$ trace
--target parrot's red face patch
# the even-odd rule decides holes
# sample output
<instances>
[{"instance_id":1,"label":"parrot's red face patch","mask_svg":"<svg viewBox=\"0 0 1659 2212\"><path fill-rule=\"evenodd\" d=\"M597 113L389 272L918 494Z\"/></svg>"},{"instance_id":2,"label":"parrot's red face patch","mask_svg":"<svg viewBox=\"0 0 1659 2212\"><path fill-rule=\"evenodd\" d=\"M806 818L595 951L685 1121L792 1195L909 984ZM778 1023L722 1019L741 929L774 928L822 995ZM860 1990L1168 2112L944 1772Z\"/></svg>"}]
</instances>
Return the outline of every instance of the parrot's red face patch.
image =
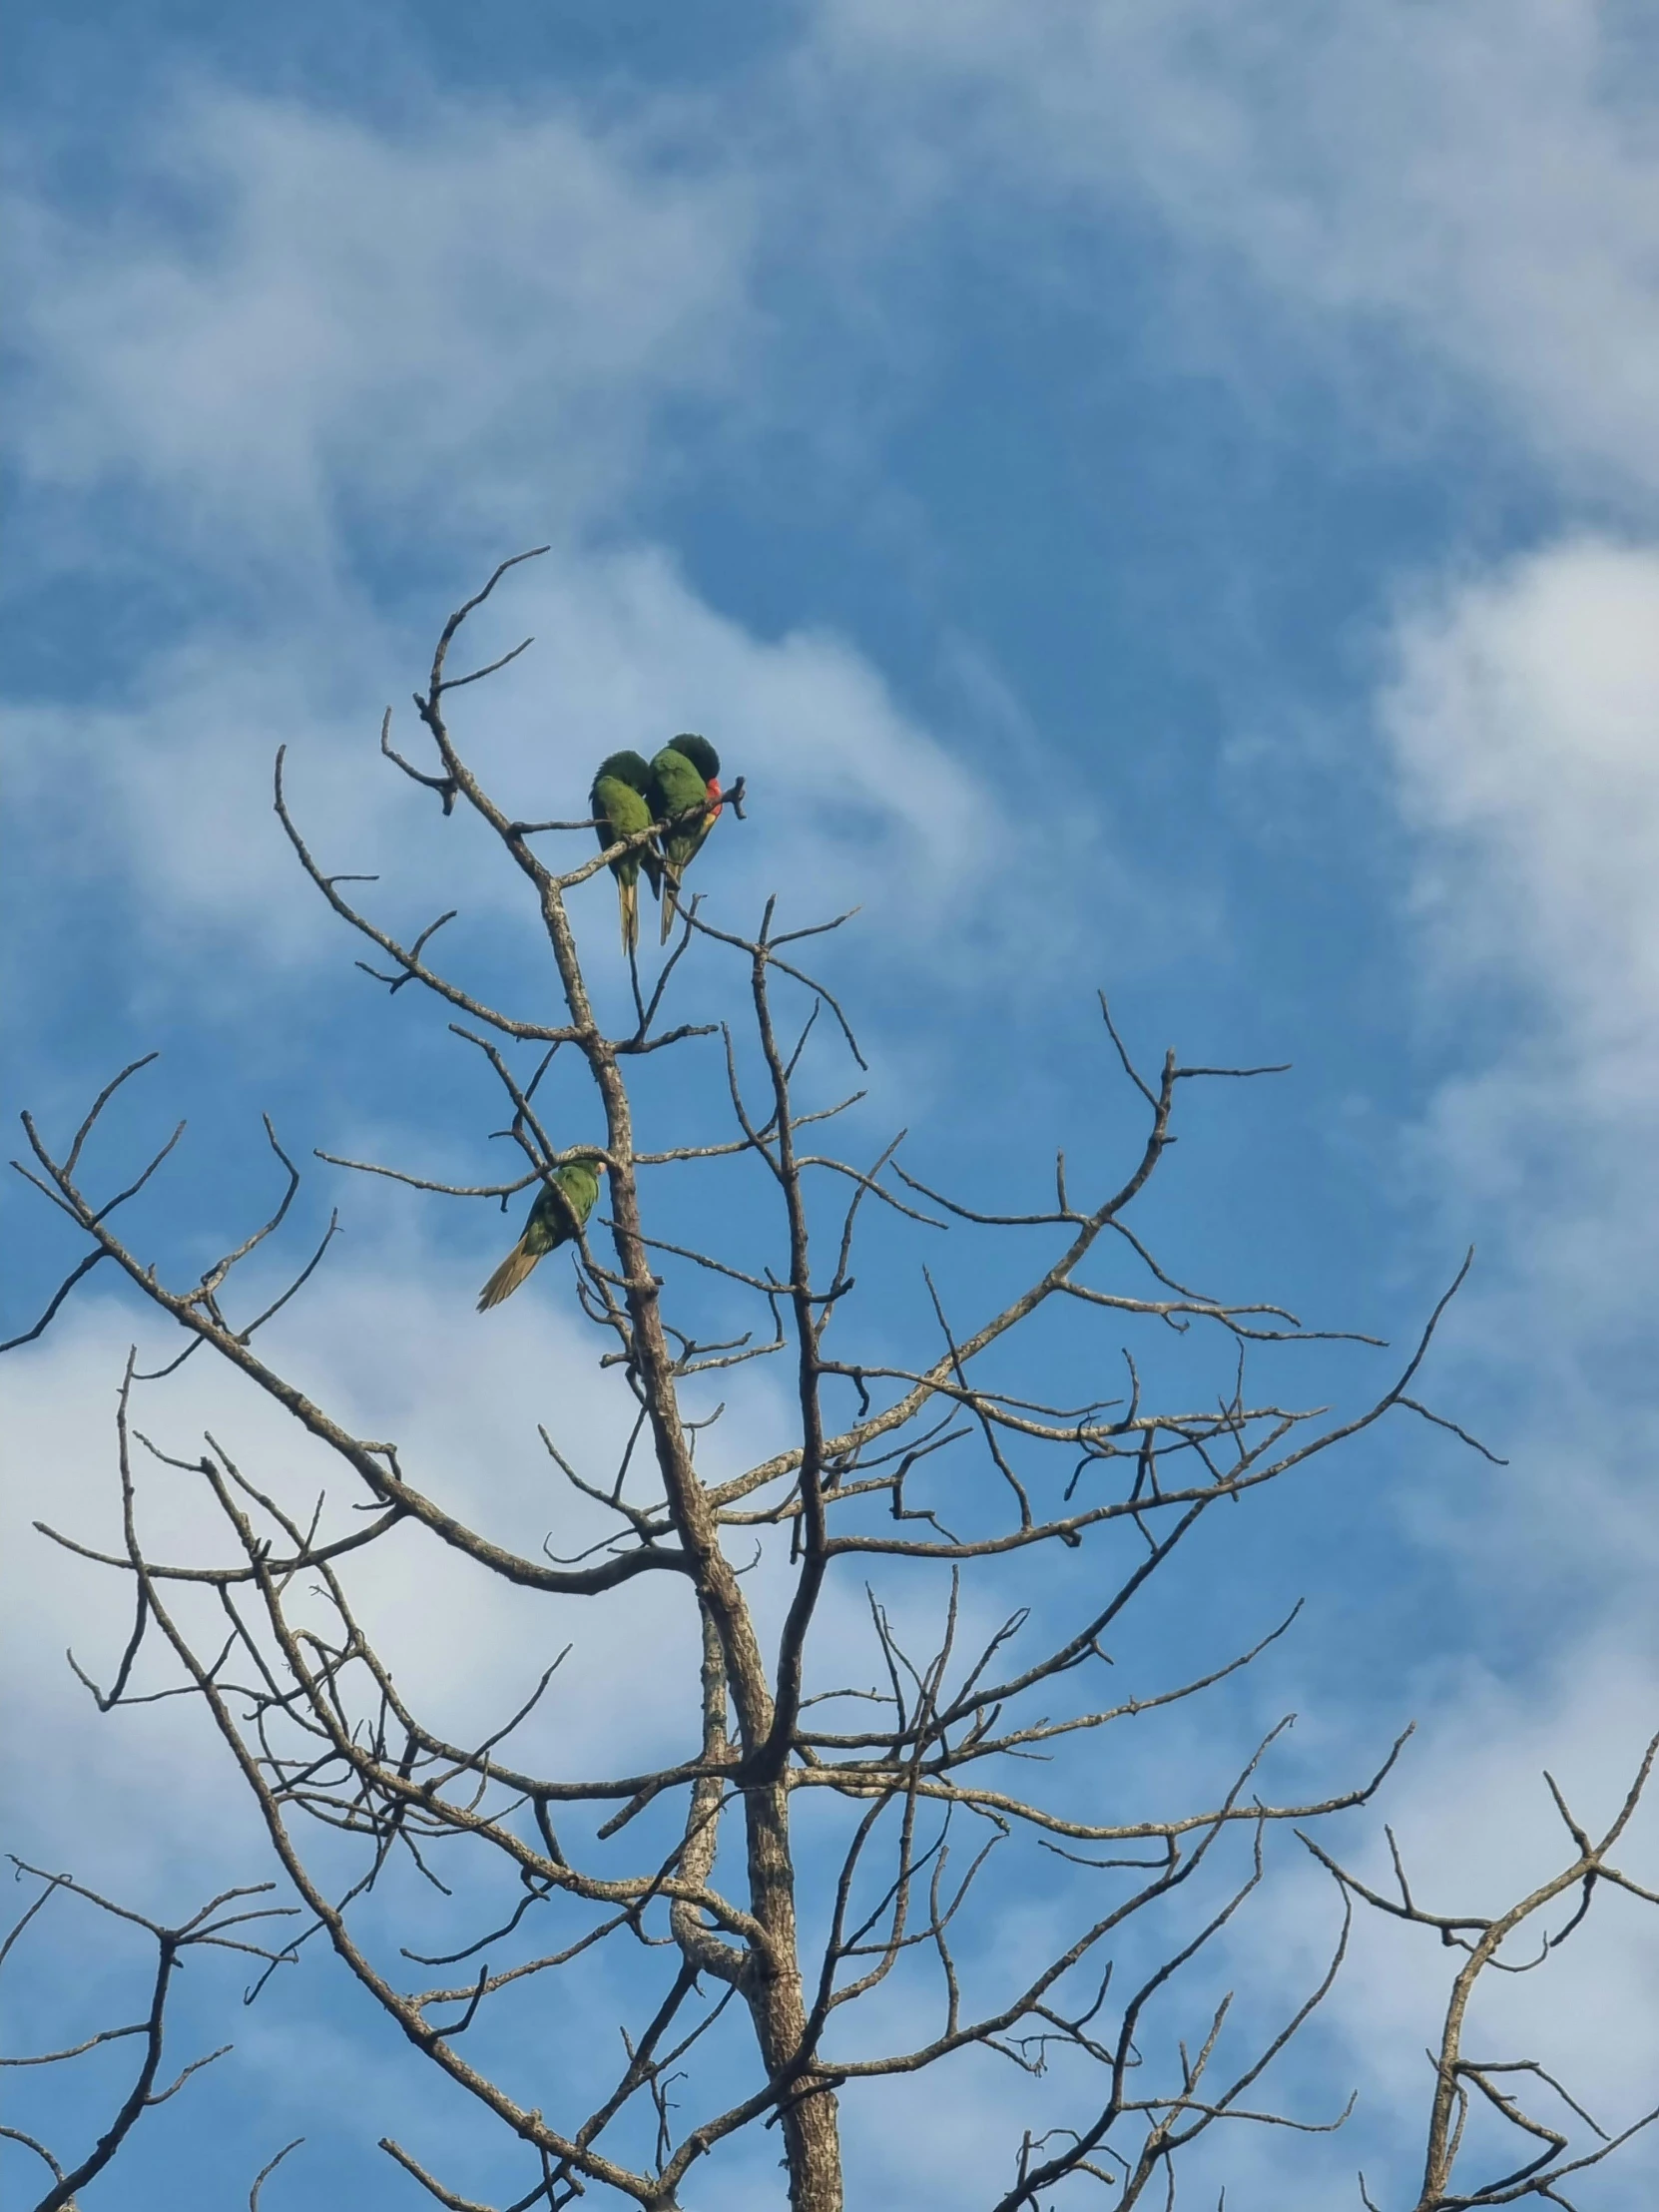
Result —
<instances>
[{"instance_id":1,"label":"parrot's red face patch","mask_svg":"<svg viewBox=\"0 0 1659 2212\"><path fill-rule=\"evenodd\" d=\"M711 825L718 819L722 810L720 802L722 797L721 788L718 778L710 778L707 785L708 798L714 802L709 818Z\"/></svg>"}]
</instances>

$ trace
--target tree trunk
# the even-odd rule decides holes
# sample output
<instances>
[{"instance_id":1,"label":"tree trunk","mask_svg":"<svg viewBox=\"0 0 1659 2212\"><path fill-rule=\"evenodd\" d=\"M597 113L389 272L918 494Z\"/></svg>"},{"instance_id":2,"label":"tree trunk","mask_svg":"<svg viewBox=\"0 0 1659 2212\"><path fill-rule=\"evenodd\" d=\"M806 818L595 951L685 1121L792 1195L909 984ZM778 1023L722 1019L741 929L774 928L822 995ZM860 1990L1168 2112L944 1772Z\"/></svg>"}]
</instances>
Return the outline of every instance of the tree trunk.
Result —
<instances>
[{"instance_id":1,"label":"tree trunk","mask_svg":"<svg viewBox=\"0 0 1659 2212\"><path fill-rule=\"evenodd\" d=\"M746 1993L764 2062L775 2075L789 2067L800 2053L808 2021L799 1956L793 1870L789 1849L789 1791L778 1783L746 1792L746 1803L751 1909L768 1934L772 1958L754 1957ZM791 2212L843 2212L836 2098L829 2088L817 2088L804 2095L799 2081L787 2092L782 2122Z\"/></svg>"}]
</instances>

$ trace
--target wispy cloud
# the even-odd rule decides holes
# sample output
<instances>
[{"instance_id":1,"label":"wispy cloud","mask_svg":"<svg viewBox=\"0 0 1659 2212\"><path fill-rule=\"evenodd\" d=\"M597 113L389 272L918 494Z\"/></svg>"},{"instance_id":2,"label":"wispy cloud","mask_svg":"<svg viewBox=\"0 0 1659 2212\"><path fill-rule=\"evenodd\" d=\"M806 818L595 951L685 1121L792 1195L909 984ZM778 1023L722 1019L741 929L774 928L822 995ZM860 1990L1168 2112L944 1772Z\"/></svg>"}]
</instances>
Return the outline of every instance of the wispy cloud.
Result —
<instances>
[{"instance_id":1,"label":"wispy cloud","mask_svg":"<svg viewBox=\"0 0 1659 2212\"><path fill-rule=\"evenodd\" d=\"M1659 169L1636 94L1652 44L1608 10L1543 0L1449 0L1432 8L1312 10L1288 3L1242 11L1221 0L1184 0L1155 10L1107 9L1079 0L1035 11L1012 0L969 0L946 11L905 0L829 0L821 15L821 64L831 79L849 78L895 147L925 139L932 160L904 166L916 198L984 190L987 175L1066 207L1084 194L1098 218L1156 225L1174 265L1217 256L1284 305L1301 349L1404 344L1423 373L1390 395L1410 412L1424 405L1434 371L1450 370L1503 412L1546 463L1616 499L1659 488L1659 414L1653 403L1659 352ZM1225 363L1239 300L1199 319L1205 351Z\"/></svg>"},{"instance_id":2,"label":"wispy cloud","mask_svg":"<svg viewBox=\"0 0 1659 2212\"><path fill-rule=\"evenodd\" d=\"M330 558L335 532L362 508L449 529L579 517L617 489L655 404L724 384L753 326L744 279L753 220L751 184L718 161L661 144L648 122L613 130L549 107L533 118L437 99L396 133L298 105L212 89L174 103L166 130L131 148L126 196L114 211L21 194L12 209L20 302L11 337L22 366L22 465L30 481L88 494L102 485L133 487L148 500L147 527L224 562Z\"/></svg>"},{"instance_id":3,"label":"wispy cloud","mask_svg":"<svg viewBox=\"0 0 1659 2212\"><path fill-rule=\"evenodd\" d=\"M1659 548L1585 537L1545 547L1486 575L1452 579L1443 590L1425 591L1401 621L1397 674L1383 706L1407 818L1426 837L1419 893L1437 959L1468 976L1499 970L1523 988L1564 1047L1563 1072L1615 1104L1651 1098L1651 1054L1659 1051L1659 885L1651 861L1659 835Z\"/></svg>"},{"instance_id":4,"label":"wispy cloud","mask_svg":"<svg viewBox=\"0 0 1659 2212\"><path fill-rule=\"evenodd\" d=\"M1462 1208L1491 1208L1509 1227L1508 1265L1570 1302L1550 1325L1588 1332L1635 1316L1659 1219L1659 1183L1649 1167L1659 1052L1659 895L1651 860L1659 834L1659 554L1647 546L1581 538L1422 595L1400 621L1396 673L1382 708L1405 817L1421 838L1415 892L1424 974L1441 1021L1452 1008L1478 1024L1434 1105L1431 1141L1442 1177Z\"/></svg>"}]
</instances>

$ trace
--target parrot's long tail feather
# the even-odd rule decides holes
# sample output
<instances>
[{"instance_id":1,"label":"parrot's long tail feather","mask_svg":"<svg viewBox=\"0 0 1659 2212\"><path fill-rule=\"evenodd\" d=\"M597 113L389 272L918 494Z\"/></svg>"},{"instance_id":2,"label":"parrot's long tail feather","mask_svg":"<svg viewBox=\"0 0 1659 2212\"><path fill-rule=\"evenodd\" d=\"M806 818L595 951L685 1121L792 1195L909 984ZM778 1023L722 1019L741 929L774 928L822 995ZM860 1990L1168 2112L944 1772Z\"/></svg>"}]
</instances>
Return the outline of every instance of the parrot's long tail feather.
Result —
<instances>
[{"instance_id":1,"label":"parrot's long tail feather","mask_svg":"<svg viewBox=\"0 0 1659 2212\"><path fill-rule=\"evenodd\" d=\"M678 877L666 863L663 869L660 943L666 945L677 921L679 912L677 900L679 886Z\"/></svg>"},{"instance_id":2,"label":"parrot's long tail feather","mask_svg":"<svg viewBox=\"0 0 1659 2212\"><path fill-rule=\"evenodd\" d=\"M495 1307L520 1287L534 1269L542 1255L529 1252L522 1239L491 1276L479 1296L477 1310L483 1312Z\"/></svg>"},{"instance_id":3,"label":"parrot's long tail feather","mask_svg":"<svg viewBox=\"0 0 1659 2212\"><path fill-rule=\"evenodd\" d=\"M638 886L636 881L619 881L619 899L621 915L622 944L625 954L633 954L637 949L639 937Z\"/></svg>"}]
</instances>

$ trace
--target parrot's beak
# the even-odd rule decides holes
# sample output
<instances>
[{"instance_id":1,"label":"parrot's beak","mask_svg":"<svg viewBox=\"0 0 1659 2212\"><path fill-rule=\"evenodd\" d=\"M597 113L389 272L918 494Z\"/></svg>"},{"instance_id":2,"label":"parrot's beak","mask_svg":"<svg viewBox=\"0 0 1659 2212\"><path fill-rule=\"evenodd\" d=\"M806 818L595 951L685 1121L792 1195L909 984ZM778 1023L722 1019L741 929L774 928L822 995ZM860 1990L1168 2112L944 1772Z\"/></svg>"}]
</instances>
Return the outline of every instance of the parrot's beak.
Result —
<instances>
[{"instance_id":1,"label":"parrot's beak","mask_svg":"<svg viewBox=\"0 0 1659 2212\"><path fill-rule=\"evenodd\" d=\"M714 802L710 817L711 823L718 818L722 810L721 805L722 791L718 778L711 778L708 782L707 789L710 800Z\"/></svg>"}]
</instances>

